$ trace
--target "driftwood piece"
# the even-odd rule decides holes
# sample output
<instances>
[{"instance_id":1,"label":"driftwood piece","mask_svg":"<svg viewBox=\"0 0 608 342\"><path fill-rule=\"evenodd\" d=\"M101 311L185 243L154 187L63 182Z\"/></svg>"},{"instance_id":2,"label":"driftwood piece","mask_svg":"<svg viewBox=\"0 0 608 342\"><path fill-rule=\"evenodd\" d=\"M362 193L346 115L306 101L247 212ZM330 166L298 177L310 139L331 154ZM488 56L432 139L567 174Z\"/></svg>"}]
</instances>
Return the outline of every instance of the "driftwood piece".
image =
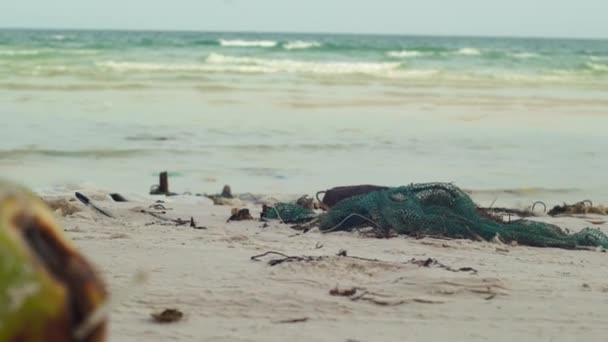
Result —
<instances>
[{"instance_id":1,"label":"driftwood piece","mask_svg":"<svg viewBox=\"0 0 608 342\"><path fill-rule=\"evenodd\" d=\"M233 197L232 193L231 188L229 185L225 185L223 188L220 196L224 198L233 198Z\"/></svg>"},{"instance_id":2,"label":"driftwood piece","mask_svg":"<svg viewBox=\"0 0 608 342\"><path fill-rule=\"evenodd\" d=\"M165 170L164 172L161 172L159 176L159 189L158 189L160 193L167 194L169 193L168 174Z\"/></svg>"},{"instance_id":3,"label":"driftwood piece","mask_svg":"<svg viewBox=\"0 0 608 342\"><path fill-rule=\"evenodd\" d=\"M153 195L159 195L174 196L178 194L169 191L169 188L168 175L167 171L164 171L159 174L159 184L157 185L153 185L150 190L150 194Z\"/></svg>"},{"instance_id":4,"label":"driftwood piece","mask_svg":"<svg viewBox=\"0 0 608 342\"><path fill-rule=\"evenodd\" d=\"M238 205L242 202L232 194L231 186L225 185L222 189L221 193L217 194L204 194L204 196L212 200L215 205Z\"/></svg>"},{"instance_id":5,"label":"driftwood piece","mask_svg":"<svg viewBox=\"0 0 608 342\"><path fill-rule=\"evenodd\" d=\"M233 208L231 212L231 215L227 222L234 221L236 221L253 220L253 218L251 214L250 213L249 209L245 208L243 209Z\"/></svg>"},{"instance_id":6,"label":"driftwood piece","mask_svg":"<svg viewBox=\"0 0 608 342\"><path fill-rule=\"evenodd\" d=\"M316 195L317 199L320 203L321 209L327 210L329 209L341 201L348 198L360 195L364 195L374 191L385 190L389 188L384 186L368 185L355 185L353 186L344 186L336 187L323 191L319 191ZM324 194L322 201L319 197L320 194Z\"/></svg>"},{"instance_id":7,"label":"driftwood piece","mask_svg":"<svg viewBox=\"0 0 608 342\"><path fill-rule=\"evenodd\" d=\"M110 196L115 202L128 202L128 201L125 197L118 193L111 193Z\"/></svg>"},{"instance_id":8,"label":"driftwood piece","mask_svg":"<svg viewBox=\"0 0 608 342\"><path fill-rule=\"evenodd\" d=\"M75 197L84 204L92 208L103 215L108 217L110 218L114 218L110 213L96 205L87 197L81 193L76 191L75 196Z\"/></svg>"}]
</instances>

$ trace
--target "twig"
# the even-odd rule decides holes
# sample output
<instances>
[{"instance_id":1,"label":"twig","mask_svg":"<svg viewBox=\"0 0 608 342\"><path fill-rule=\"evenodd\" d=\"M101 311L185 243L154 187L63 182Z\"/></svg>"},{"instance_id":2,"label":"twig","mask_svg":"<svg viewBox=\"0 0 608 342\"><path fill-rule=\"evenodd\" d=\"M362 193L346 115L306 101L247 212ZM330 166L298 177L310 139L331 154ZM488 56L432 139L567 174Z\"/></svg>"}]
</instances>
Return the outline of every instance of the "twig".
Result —
<instances>
[{"instance_id":1,"label":"twig","mask_svg":"<svg viewBox=\"0 0 608 342\"><path fill-rule=\"evenodd\" d=\"M110 218L114 218L110 213L94 204L94 203L90 201L90 199L81 193L76 191L75 196L75 197L84 204L94 209L105 216L106 216Z\"/></svg>"},{"instance_id":2,"label":"twig","mask_svg":"<svg viewBox=\"0 0 608 342\"><path fill-rule=\"evenodd\" d=\"M268 251L268 252L250 257L250 260L256 261L260 261L260 258L271 255L282 257L278 259L272 259L267 263L271 266L273 266L287 262L307 262L318 261L329 258L331 256L290 256L280 252L272 251ZM414 264L423 267L437 266L438 267L453 272L470 272L473 274L478 274L477 270L471 267L463 267L456 269L441 263L434 259L430 258L423 260L419 260L414 258L402 264ZM369 262L378 263L387 262L376 259L372 259L355 256L348 256L346 250L341 250L336 256L343 258L347 258Z\"/></svg>"},{"instance_id":3,"label":"twig","mask_svg":"<svg viewBox=\"0 0 608 342\"><path fill-rule=\"evenodd\" d=\"M179 226L191 223L191 221L189 220L182 220L181 218L173 219L165 217L162 216L150 211L145 210L141 210L142 213L146 213L154 217L163 221L170 222L172 222Z\"/></svg>"},{"instance_id":4,"label":"twig","mask_svg":"<svg viewBox=\"0 0 608 342\"><path fill-rule=\"evenodd\" d=\"M420 260L413 258L408 263L417 265L421 267L425 267L436 266L445 270L453 272L470 272L473 274L477 274L478 272L477 270L471 267L463 267L456 269L446 265L439 262L435 259L429 258L424 260Z\"/></svg>"},{"instance_id":5,"label":"twig","mask_svg":"<svg viewBox=\"0 0 608 342\"><path fill-rule=\"evenodd\" d=\"M276 321L275 323L287 324L290 323L299 323L306 322L310 319L307 317L302 317L304 318L300 318L284 320Z\"/></svg>"}]
</instances>

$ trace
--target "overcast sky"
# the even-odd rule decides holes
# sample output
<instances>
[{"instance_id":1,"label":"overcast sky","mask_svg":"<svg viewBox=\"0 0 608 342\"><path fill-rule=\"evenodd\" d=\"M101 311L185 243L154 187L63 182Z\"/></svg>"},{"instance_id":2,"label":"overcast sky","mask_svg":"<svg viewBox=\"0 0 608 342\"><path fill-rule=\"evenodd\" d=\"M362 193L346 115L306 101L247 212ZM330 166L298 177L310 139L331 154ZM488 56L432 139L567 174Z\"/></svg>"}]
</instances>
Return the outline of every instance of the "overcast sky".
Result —
<instances>
[{"instance_id":1,"label":"overcast sky","mask_svg":"<svg viewBox=\"0 0 608 342\"><path fill-rule=\"evenodd\" d=\"M1 0L0 5L0 27L37 28L86 28L180 30L303 32L342 32L365 33L469 35L530 36L608 38L608 0L298 0L60 0Z\"/></svg>"}]
</instances>

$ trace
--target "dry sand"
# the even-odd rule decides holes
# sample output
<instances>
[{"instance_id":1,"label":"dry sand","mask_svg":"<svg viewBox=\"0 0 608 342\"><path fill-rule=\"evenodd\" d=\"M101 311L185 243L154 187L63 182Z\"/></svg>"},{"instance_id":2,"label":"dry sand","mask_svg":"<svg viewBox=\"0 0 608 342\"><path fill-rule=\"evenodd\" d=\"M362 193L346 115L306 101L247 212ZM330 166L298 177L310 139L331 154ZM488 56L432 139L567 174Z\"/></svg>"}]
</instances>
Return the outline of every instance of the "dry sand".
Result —
<instances>
[{"instance_id":1,"label":"dry sand","mask_svg":"<svg viewBox=\"0 0 608 342\"><path fill-rule=\"evenodd\" d=\"M93 196L97 203L111 211L117 219L106 218L88 209L59 219L68 235L100 270L118 301L112 308L110 320L110 341L478 341L605 341L608 334L608 273L605 268L608 254L597 251L575 251L500 245L462 240L414 239L402 237L385 240L366 238L357 233L320 234L317 230L301 234L278 222L267 225L257 221L227 222L231 207L212 206L207 199L198 197L174 197L167 200L167 217L190 219L191 215L204 230L166 224L136 209L146 208L158 198L142 197L127 203L115 203L100 196ZM328 256L318 261L285 263L270 267L266 261L277 257L270 256L257 263L249 258L267 251L276 251L291 255ZM150 314L166 308L177 308L185 314L182 321L169 324L156 324L150 318ZM432 258L454 269L472 267L478 272L453 272L437 266L424 267L407 262L413 258L421 260ZM591 224L580 219L570 218L543 219L575 230ZM336 287L343 289L358 287L357 295L368 292L361 300L330 295L329 291ZM335 256L343 248L348 255L381 260L375 262ZM148 279L134 286L134 277L141 270ZM250 204L254 218L259 214L259 206ZM291 323L280 322L301 319L306 321Z\"/></svg>"}]
</instances>

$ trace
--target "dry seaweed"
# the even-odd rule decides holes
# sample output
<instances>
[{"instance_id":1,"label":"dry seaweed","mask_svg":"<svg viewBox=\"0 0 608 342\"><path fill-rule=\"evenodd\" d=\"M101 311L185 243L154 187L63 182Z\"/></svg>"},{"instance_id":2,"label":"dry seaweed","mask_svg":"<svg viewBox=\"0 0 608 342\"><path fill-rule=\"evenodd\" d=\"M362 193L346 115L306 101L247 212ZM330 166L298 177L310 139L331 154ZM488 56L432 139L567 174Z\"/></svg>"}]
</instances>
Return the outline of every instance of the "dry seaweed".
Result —
<instances>
[{"instance_id":1,"label":"dry seaweed","mask_svg":"<svg viewBox=\"0 0 608 342\"><path fill-rule=\"evenodd\" d=\"M272 259L267 263L271 266L275 266L287 262L305 262L318 261L328 257L324 256L315 257L309 256L289 256L279 252L269 251L262 254L253 256L250 259L254 261L259 261L259 259L265 256L272 255L277 255L282 258L276 259Z\"/></svg>"},{"instance_id":2,"label":"dry seaweed","mask_svg":"<svg viewBox=\"0 0 608 342\"><path fill-rule=\"evenodd\" d=\"M271 259L267 262L270 266L274 266L288 262L313 262L331 258L331 256L290 256L280 252L273 251L269 251L262 254L252 256L250 259L254 261L258 261L262 258L270 255L279 256L280 258ZM473 274L477 274L477 270L471 267L463 267L456 269L441 263L434 259L430 258L422 260L414 258L406 262L402 262L401 264L413 264L422 267L436 267L453 272L470 272ZM348 256L346 250L340 250L336 256L343 258L352 259L369 262L386 262L381 260L366 258L355 256Z\"/></svg>"},{"instance_id":3,"label":"dry seaweed","mask_svg":"<svg viewBox=\"0 0 608 342\"><path fill-rule=\"evenodd\" d=\"M477 274L478 272L477 270L471 267L463 267L456 269L446 265L439 262L435 259L430 258L424 259L416 259L414 258L409 261L409 263L423 267L429 267L433 266L437 267L453 272L470 272L473 274Z\"/></svg>"},{"instance_id":4,"label":"dry seaweed","mask_svg":"<svg viewBox=\"0 0 608 342\"><path fill-rule=\"evenodd\" d=\"M330 290L329 293L332 296L336 296L349 297L355 295L357 291L357 288L341 289L340 289L336 287Z\"/></svg>"},{"instance_id":5,"label":"dry seaweed","mask_svg":"<svg viewBox=\"0 0 608 342\"><path fill-rule=\"evenodd\" d=\"M140 210L141 213L145 213L154 217L164 222L171 222L175 224L176 226L180 226L188 224L192 224L193 218L189 220L184 220L180 218L174 219L161 216L161 214L165 214L165 212L158 213L141 209L143 210Z\"/></svg>"},{"instance_id":6,"label":"dry seaweed","mask_svg":"<svg viewBox=\"0 0 608 342\"><path fill-rule=\"evenodd\" d=\"M593 203L589 200L585 200L571 205L565 203L560 206L556 206L549 211L547 215L554 216L581 215L589 214L608 215L608 208L604 206L593 206Z\"/></svg>"},{"instance_id":7,"label":"dry seaweed","mask_svg":"<svg viewBox=\"0 0 608 342\"><path fill-rule=\"evenodd\" d=\"M303 317L301 318L289 319L277 321L275 323L285 324L296 323L301 323L309 321L309 318L307 317Z\"/></svg>"},{"instance_id":8,"label":"dry seaweed","mask_svg":"<svg viewBox=\"0 0 608 342\"><path fill-rule=\"evenodd\" d=\"M249 209L245 208L243 209L233 208L231 211L231 215L227 222L234 221L254 220L251 214L250 213Z\"/></svg>"},{"instance_id":9,"label":"dry seaweed","mask_svg":"<svg viewBox=\"0 0 608 342\"><path fill-rule=\"evenodd\" d=\"M166 309L159 313L152 313L151 316L154 320L155 321L159 323L170 323L178 321L182 319L184 314L180 311L176 309Z\"/></svg>"}]
</instances>

